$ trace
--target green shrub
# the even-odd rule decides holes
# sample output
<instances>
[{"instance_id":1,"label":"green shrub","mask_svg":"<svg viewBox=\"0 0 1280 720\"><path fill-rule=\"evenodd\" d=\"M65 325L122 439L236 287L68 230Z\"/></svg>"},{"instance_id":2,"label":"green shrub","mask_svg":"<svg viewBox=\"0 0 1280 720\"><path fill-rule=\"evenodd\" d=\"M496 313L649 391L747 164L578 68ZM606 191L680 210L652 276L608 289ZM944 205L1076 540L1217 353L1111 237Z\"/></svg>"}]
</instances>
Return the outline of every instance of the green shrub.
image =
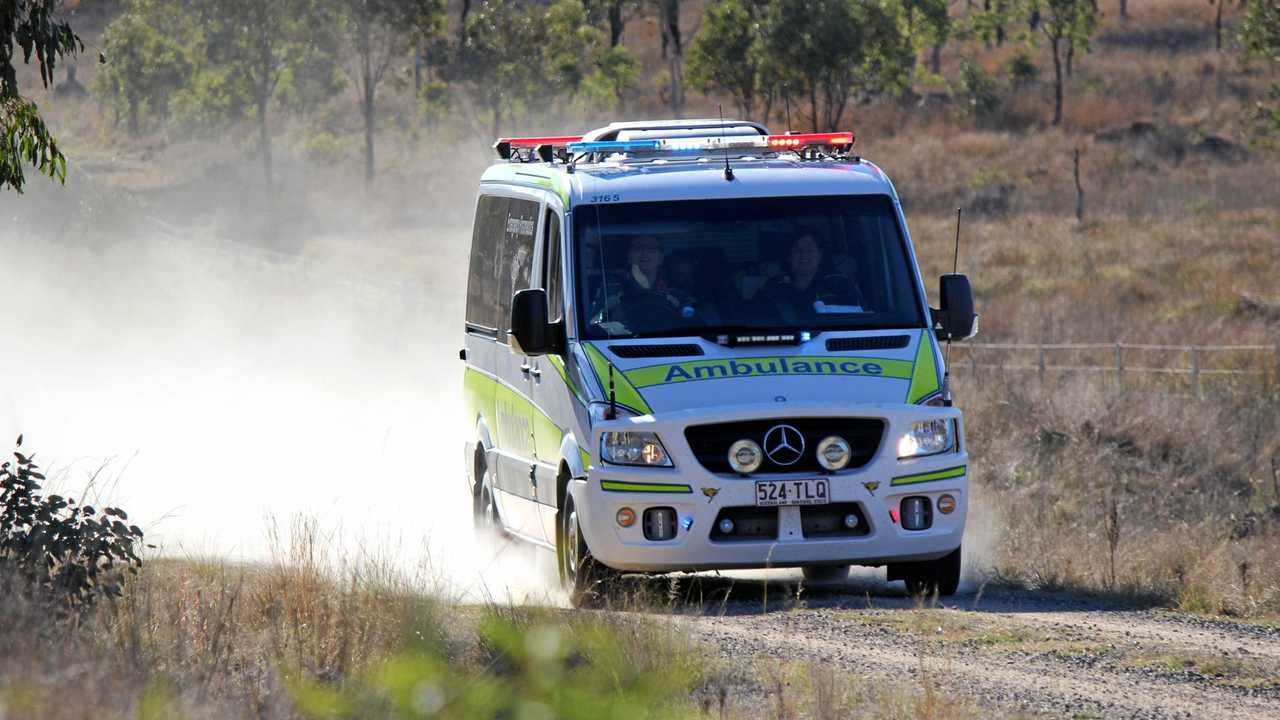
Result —
<instances>
[{"instance_id":1,"label":"green shrub","mask_svg":"<svg viewBox=\"0 0 1280 720\"><path fill-rule=\"evenodd\" d=\"M86 609L101 597L120 597L126 571L136 573L142 562L137 552L142 542L143 531L135 525L126 525L127 515L122 509L109 507L100 510L59 495L42 495L40 482L46 480L32 457L15 450L14 461L0 464L0 592L7 594L26 591L50 597L58 610L72 613ZM22 435L15 444L21 449Z\"/></svg>"}]
</instances>

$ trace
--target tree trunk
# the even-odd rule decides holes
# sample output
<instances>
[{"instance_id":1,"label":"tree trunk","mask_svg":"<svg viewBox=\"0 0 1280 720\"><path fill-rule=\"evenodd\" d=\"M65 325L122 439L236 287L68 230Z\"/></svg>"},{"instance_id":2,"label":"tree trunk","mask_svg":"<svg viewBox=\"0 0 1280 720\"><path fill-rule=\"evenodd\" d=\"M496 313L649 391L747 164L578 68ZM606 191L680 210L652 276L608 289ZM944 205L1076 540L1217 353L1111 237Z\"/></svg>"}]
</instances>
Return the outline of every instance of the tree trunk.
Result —
<instances>
[{"instance_id":1,"label":"tree trunk","mask_svg":"<svg viewBox=\"0 0 1280 720\"><path fill-rule=\"evenodd\" d=\"M1119 0L1119 16L1122 21L1128 20L1127 4L1127 0Z\"/></svg>"},{"instance_id":2,"label":"tree trunk","mask_svg":"<svg viewBox=\"0 0 1280 720\"><path fill-rule=\"evenodd\" d=\"M1065 74L1067 78L1071 78L1073 75L1073 71L1075 47L1075 43L1068 39L1065 62Z\"/></svg>"},{"instance_id":3,"label":"tree trunk","mask_svg":"<svg viewBox=\"0 0 1280 720\"><path fill-rule=\"evenodd\" d=\"M1060 38L1056 37L1051 37L1051 49L1054 63L1055 81L1054 90L1055 94L1054 103L1054 113L1052 125L1055 126L1061 125L1063 109L1063 71L1060 50Z\"/></svg>"},{"instance_id":4,"label":"tree trunk","mask_svg":"<svg viewBox=\"0 0 1280 720\"><path fill-rule=\"evenodd\" d=\"M366 77L365 82L362 108L364 119L365 151L365 169L366 183L372 185L374 177L375 165L375 148L374 141L375 115L374 89L371 77Z\"/></svg>"},{"instance_id":5,"label":"tree trunk","mask_svg":"<svg viewBox=\"0 0 1280 720\"><path fill-rule=\"evenodd\" d=\"M265 183L269 195L273 187L273 169L271 144L267 120L267 106L270 98L264 94L260 94L258 101L259 150L263 163Z\"/></svg>"},{"instance_id":6,"label":"tree trunk","mask_svg":"<svg viewBox=\"0 0 1280 720\"><path fill-rule=\"evenodd\" d=\"M670 100L673 117L682 119L684 102L682 76L683 69L682 40L679 20L680 0L661 0L661 15L663 43L667 55L670 80Z\"/></svg>"},{"instance_id":7,"label":"tree trunk","mask_svg":"<svg viewBox=\"0 0 1280 720\"><path fill-rule=\"evenodd\" d=\"M810 85L811 122L812 132L816 133L819 132L818 125L818 107L816 81Z\"/></svg>"},{"instance_id":8,"label":"tree trunk","mask_svg":"<svg viewBox=\"0 0 1280 720\"><path fill-rule=\"evenodd\" d=\"M932 47L930 64L931 68L931 72L935 75L940 75L941 56L942 50L942 43L935 43Z\"/></svg>"},{"instance_id":9,"label":"tree trunk","mask_svg":"<svg viewBox=\"0 0 1280 720\"><path fill-rule=\"evenodd\" d=\"M623 11L623 0L615 0L609 4L607 13L608 17L610 48L617 47L620 43L625 27L626 20Z\"/></svg>"},{"instance_id":10,"label":"tree trunk","mask_svg":"<svg viewBox=\"0 0 1280 720\"><path fill-rule=\"evenodd\" d=\"M1227 0L1217 0L1217 7L1214 26L1215 32L1215 49L1221 53L1222 47L1223 8Z\"/></svg>"},{"instance_id":11,"label":"tree trunk","mask_svg":"<svg viewBox=\"0 0 1280 720\"><path fill-rule=\"evenodd\" d=\"M468 37L467 28L467 22L471 7L471 0L462 0L460 9L459 36L460 44L465 45Z\"/></svg>"}]
</instances>

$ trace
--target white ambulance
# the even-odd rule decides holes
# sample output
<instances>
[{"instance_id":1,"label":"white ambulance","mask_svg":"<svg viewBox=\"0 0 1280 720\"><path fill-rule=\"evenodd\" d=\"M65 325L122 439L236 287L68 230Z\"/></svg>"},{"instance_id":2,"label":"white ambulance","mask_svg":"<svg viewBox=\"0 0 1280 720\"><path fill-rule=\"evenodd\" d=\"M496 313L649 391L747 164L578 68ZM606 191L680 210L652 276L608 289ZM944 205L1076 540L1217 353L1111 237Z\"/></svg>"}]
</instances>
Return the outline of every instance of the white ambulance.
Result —
<instances>
[{"instance_id":1,"label":"white ambulance","mask_svg":"<svg viewBox=\"0 0 1280 720\"><path fill-rule=\"evenodd\" d=\"M889 580L904 580L910 593L955 593L970 485L961 411L951 406L939 343L972 336L976 319L969 282L962 274L942 275L938 309L930 308L895 187L878 166L852 154L852 133L771 135L759 124L732 120L619 122L580 136L500 139L494 146L502 160L483 173L474 223L465 319L466 476L478 525L554 551L576 602L592 598L618 573L799 566L810 580L842 579L851 564L887 567Z\"/></svg>"}]
</instances>

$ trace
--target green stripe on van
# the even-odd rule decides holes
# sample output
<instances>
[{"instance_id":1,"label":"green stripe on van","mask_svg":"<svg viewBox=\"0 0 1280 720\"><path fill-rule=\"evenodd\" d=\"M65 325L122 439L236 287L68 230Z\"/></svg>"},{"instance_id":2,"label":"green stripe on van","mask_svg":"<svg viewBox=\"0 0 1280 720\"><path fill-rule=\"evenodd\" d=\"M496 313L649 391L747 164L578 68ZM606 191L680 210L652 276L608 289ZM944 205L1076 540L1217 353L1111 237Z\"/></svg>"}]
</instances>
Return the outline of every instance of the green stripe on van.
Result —
<instances>
[{"instance_id":1,"label":"green stripe on van","mask_svg":"<svg viewBox=\"0 0 1280 720\"><path fill-rule=\"evenodd\" d=\"M913 475L901 476L893 478L891 482L891 486L897 486L936 481L954 478L963 476L966 472L966 466L955 467L933 472Z\"/></svg>"},{"instance_id":2,"label":"green stripe on van","mask_svg":"<svg viewBox=\"0 0 1280 720\"><path fill-rule=\"evenodd\" d=\"M644 483L601 480L601 486L604 491L618 492L663 493L692 494L692 486L681 484Z\"/></svg>"},{"instance_id":3,"label":"green stripe on van","mask_svg":"<svg viewBox=\"0 0 1280 720\"><path fill-rule=\"evenodd\" d=\"M683 382L751 377L811 376L888 378L905 380L912 377L912 362L883 358L794 355L715 359L648 366L631 370L626 373L627 378L639 388Z\"/></svg>"}]
</instances>

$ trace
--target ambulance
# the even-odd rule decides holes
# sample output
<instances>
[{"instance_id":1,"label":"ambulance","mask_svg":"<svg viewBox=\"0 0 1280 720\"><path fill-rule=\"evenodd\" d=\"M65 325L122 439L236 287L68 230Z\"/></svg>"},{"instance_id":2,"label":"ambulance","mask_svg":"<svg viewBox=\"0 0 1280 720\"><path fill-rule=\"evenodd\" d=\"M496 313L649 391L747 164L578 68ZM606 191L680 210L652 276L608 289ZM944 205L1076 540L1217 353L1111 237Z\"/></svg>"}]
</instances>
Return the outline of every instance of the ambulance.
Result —
<instances>
[{"instance_id":1,"label":"ambulance","mask_svg":"<svg viewBox=\"0 0 1280 720\"><path fill-rule=\"evenodd\" d=\"M482 530L554 551L561 578L578 604L602 596L618 574L756 568L800 568L809 581L840 581L852 566L882 566L911 593L954 594L960 581L962 539L969 498L969 469L962 413L953 405L941 347L975 334L976 318L969 280L956 272L940 276L937 308L931 308L896 190L881 168L854 153L852 132L772 134L761 124L738 120L624 121L577 136L502 138L494 144L499 159L480 179L470 252L464 339L465 475L475 521Z\"/></svg>"}]
</instances>

